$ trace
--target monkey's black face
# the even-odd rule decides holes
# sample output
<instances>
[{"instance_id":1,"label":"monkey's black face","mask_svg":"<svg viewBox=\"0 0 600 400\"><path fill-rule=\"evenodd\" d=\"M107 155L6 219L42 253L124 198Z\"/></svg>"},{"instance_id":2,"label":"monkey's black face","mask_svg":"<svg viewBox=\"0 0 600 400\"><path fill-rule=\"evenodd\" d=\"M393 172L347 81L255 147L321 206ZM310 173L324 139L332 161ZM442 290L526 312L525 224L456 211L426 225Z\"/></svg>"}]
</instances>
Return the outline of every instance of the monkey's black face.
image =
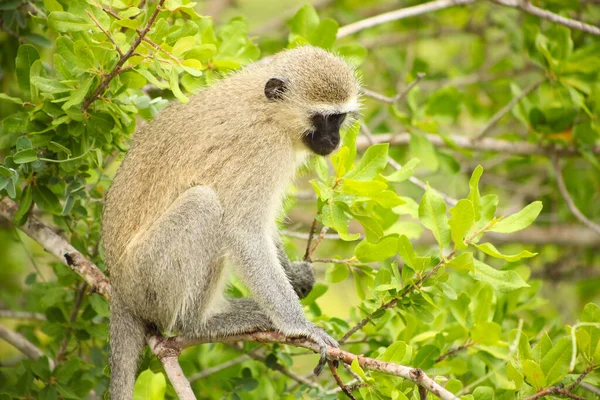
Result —
<instances>
[{"instance_id":1,"label":"monkey's black face","mask_svg":"<svg viewBox=\"0 0 600 400\"><path fill-rule=\"evenodd\" d=\"M346 113L341 113L339 114L331 114L327 115L319 114L315 114L311 116L312 130L306 132L303 138L305 145L314 152L319 155L325 156L334 151L338 146L340 142L340 128L346 117Z\"/></svg>"}]
</instances>

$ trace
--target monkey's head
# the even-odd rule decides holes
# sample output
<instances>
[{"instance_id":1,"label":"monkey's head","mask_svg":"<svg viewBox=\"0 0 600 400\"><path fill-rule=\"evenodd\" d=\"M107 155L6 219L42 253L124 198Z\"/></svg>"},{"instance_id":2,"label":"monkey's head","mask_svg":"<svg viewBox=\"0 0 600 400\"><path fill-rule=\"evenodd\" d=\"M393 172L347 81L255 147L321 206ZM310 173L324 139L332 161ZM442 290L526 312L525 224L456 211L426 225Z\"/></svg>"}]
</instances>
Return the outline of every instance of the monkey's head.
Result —
<instances>
[{"instance_id":1,"label":"monkey's head","mask_svg":"<svg viewBox=\"0 0 600 400\"><path fill-rule=\"evenodd\" d=\"M271 77L266 80L264 87L264 94L269 102L275 103L285 111L279 114L280 121L288 127L292 135L311 151L319 155L328 155L340 145L340 130L343 125L351 124L358 115L360 85L353 69L341 58L321 49L309 46L304 46L281 53L275 58L269 69Z\"/></svg>"}]
</instances>

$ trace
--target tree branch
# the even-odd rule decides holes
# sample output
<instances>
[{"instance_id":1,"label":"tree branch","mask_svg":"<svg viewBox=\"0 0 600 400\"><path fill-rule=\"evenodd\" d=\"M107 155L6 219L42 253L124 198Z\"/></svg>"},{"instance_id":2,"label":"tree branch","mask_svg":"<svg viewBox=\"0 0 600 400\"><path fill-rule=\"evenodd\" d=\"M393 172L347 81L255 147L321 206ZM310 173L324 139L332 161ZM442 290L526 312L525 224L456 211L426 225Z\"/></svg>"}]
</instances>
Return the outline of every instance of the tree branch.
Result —
<instances>
[{"instance_id":1,"label":"tree branch","mask_svg":"<svg viewBox=\"0 0 600 400\"><path fill-rule=\"evenodd\" d=\"M39 349L22 335L9 329L2 325L0 325L0 337L28 357L35 360L46 355ZM54 361L49 358L50 370L54 369L55 364Z\"/></svg>"},{"instance_id":2,"label":"tree branch","mask_svg":"<svg viewBox=\"0 0 600 400\"><path fill-rule=\"evenodd\" d=\"M563 178L558 159L557 155L552 155L551 159L552 163L555 173L558 187L560 192L572 214L581 222L590 229L600 235L600 225L596 224L587 218L578 208L571 197L567 189Z\"/></svg>"},{"instance_id":3,"label":"tree branch","mask_svg":"<svg viewBox=\"0 0 600 400\"><path fill-rule=\"evenodd\" d=\"M83 278L90 285L91 290L100 294L110 300L110 284L108 278L104 274L95 264L88 260L77 250L72 246L63 238L34 216L30 215L27 222L19 228L34 240L43 246L46 251L53 255ZM5 218L8 222L12 221L19 205L8 198L5 198L0 201L0 217Z\"/></svg>"},{"instance_id":4,"label":"tree branch","mask_svg":"<svg viewBox=\"0 0 600 400\"><path fill-rule=\"evenodd\" d=\"M369 28L390 22L420 15L455 6L470 4L476 2L473 0L439 0L430 2L385 13L359 21L343 26L338 30L337 37L339 39Z\"/></svg>"},{"instance_id":5,"label":"tree branch","mask_svg":"<svg viewBox=\"0 0 600 400\"><path fill-rule=\"evenodd\" d=\"M493 2L504 6L518 9L530 14L555 23L563 25L569 28L583 31L590 34L600 36L600 28L579 21L564 17L546 10L537 7L533 5L528 1L522 0L490 0Z\"/></svg>"},{"instance_id":6,"label":"tree branch","mask_svg":"<svg viewBox=\"0 0 600 400\"><path fill-rule=\"evenodd\" d=\"M419 369L374 359L347 352L338 348L328 347L328 358L332 360L338 360L346 364L351 364L356 358L363 369L376 371L410 380L420 386L424 387L429 391L444 400L457 400L457 397L438 384ZM313 342L305 338L295 338L287 337L280 332L272 331L263 331L259 332L252 332L234 335L217 341L226 343L239 342L278 343L290 345L309 349L315 352L319 352L319 347ZM192 339L179 336L169 339L164 339L164 346L180 351L187 347L207 343L211 343L215 342L214 338L202 338Z\"/></svg>"},{"instance_id":7,"label":"tree branch","mask_svg":"<svg viewBox=\"0 0 600 400\"><path fill-rule=\"evenodd\" d=\"M178 363L177 358L183 348L198 344L220 342L227 343L245 341L264 343L281 343L306 348L318 353L320 349L317 344L305 338L289 338L278 332L252 332L215 340L214 338L203 338L191 339L183 337L167 338L160 336L149 336L147 341L152 351L161 361L170 380L180 399L187 400L195 400L194 394ZM51 229L33 216L30 216L27 223L19 228L44 247L45 250L54 255L70 267L98 292L110 300L110 283L108 279L96 266ZM459 399L426 375L420 369L382 361L350 353L331 346L328 350L329 360L339 360L349 365L357 358L361 368L380 372L408 379L425 388L443 400L457 400ZM5 197L0 203L0 216L11 222L17 210L17 204ZM422 279L427 279L434 270L432 270ZM34 354L38 356L44 353L40 351ZM5 332L1 330L0 335Z\"/></svg>"},{"instance_id":8,"label":"tree branch","mask_svg":"<svg viewBox=\"0 0 600 400\"><path fill-rule=\"evenodd\" d=\"M570 147L557 148L525 142L511 142L489 138L485 138L475 141L468 137L456 135L449 135L449 138L459 147L466 150L485 151L515 155L524 156L538 155L545 156L553 152L562 157L579 155L578 151L575 147L569 146ZM398 134L379 134L373 135L374 143L390 143L390 145L408 145L410 142L410 133L400 133ZM439 135L429 134L425 134L427 140L437 147L444 148L450 147ZM366 138L358 137L356 142L358 150L363 150L371 145L370 141ZM600 154L600 145L589 149L593 154Z\"/></svg>"},{"instance_id":9,"label":"tree branch","mask_svg":"<svg viewBox=\"0 0 600 400\"><path fill-rule=\"evenodd\" d=\"M483 138L500 119L505 115L510 112L515 105L521 100L540 86L545 80L545 78L530 86L523 91L518 95L511 99L511 101L505 106L495 113L488 123L486 125L474 138L476 140Z\"/></svg>"},{"instance_id":10,"label":"tree branch","mask_svg":"<svg viewBox=\"0 0 600 400\"><path fill-rule=\"evenodd\" d=\"M152 353L156 355L163 365L168 377L180 400L196 400L196 397L191 387L190 382L186 378L178 362L178 357L181 351L181 349L169 346L166 344L168 340L160 336L147 336L147 342L152 352Z\"/></svg>"}]
</instances>

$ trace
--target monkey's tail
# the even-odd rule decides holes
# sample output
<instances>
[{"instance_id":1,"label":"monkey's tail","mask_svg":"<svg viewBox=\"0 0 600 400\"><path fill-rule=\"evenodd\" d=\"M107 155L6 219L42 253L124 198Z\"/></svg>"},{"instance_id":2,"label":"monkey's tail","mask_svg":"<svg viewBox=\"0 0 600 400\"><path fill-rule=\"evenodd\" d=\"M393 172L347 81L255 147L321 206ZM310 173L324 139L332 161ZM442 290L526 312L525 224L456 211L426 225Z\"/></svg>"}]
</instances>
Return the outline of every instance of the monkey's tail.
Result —
<instances>
[{"instance_id":1,"label":"monkey's tail","mask_svg":"<svg viewBox=\"0 0 600 400\"><path fill-rule=\"evenodd\" d=\"M133 392L138 361L145 344L145 326L144 322L132 314L127 307L116 295L113 289L113 297L111 303L110 334L110 365L111 369L110 390L110 398L113 400L129 400L133 398Z\"/></svg>"}]
</instances>

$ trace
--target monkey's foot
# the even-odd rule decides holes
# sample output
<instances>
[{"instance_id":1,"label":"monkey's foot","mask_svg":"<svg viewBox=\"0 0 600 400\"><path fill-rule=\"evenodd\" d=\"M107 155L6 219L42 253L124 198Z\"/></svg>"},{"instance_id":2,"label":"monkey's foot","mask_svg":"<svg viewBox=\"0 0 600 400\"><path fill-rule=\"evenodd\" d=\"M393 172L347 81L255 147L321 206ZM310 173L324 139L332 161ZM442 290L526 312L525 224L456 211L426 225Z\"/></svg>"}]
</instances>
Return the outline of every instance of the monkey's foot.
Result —
<instances>
[{"instance_id":1,"label":"monkey's foot","mask_svg":"<svg viewBox=\"0 0 600 400\"><path fill-rule=\"evenodd\" d=\"M334 339L326 332L322 329L314 325L312 325L310 329L310 333L309 338L313 340L319 346L320 352L320 358L318 363L314 370L314 375L319 375L327 362L328 347L332 347L339 348L340 346L338 342ZM337 368L337 360L335 363Z\"/></svg>"}]
</instances>

